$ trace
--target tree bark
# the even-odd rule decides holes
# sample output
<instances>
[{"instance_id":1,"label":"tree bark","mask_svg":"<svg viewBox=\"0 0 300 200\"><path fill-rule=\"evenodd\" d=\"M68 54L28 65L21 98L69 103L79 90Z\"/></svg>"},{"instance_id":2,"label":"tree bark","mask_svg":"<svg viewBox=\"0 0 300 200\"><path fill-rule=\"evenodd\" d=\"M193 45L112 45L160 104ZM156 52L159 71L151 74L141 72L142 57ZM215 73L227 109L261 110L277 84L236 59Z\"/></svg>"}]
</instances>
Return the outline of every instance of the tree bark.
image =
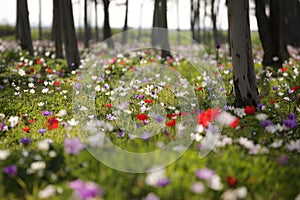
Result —
<instances>
[{"instance_id":1,"label":"tree bark","mask_svg":"<svg viewBox=\"0 0 300 200\"><path fill-rule=\"evenodd\" d=\"M299 24L300 18L300 4L299 0L290 0L288 1L284 1L282 2L284 11L284 14L283 15L285 16L284 21L284 28L285 32L286 40L287 43L296 47L300 47L300 28Z\"/></svg>"},{"instance_id":2,"label":"tree bark","mask_svg":"<svg viewBox=\"0 0 300 200\"><path fill-rule=\"evenodd\" d=\"M233 78L235 93L236 103L235 101L236 107L242 107L248 105L258 106L259 101L259 97L256 79L253 60L251 38L250 34L249 15L249 4L248 0L228 0L229 17L230 29L230 34L231 38L230 45L232 50L233 68Z\"/></svg>"},{"instance_id":3,"label":"tree bark","mask_svg":"<svg viewBox=\"0 0 300 200\"><path fill-rule=\"evenodd\" d=\"M42 21L41 16L42 12L41 5L41 0L39 0L39 23L38 27L39 31L39 40L42 40Z\"/></svg>"},{"instance_id":4,"label":"tree bark","mask_svg":"<svg viewBox=\"0 0 300 200\"><path fill-rule=\"evenodd\" d=\"M284 61L290 56L287 50L287 46L284 27L284 21L285 17L284 14L281 0L274 0L270 1L270 14L268 17L266 14L266 2L261 0L255 0L256 10L256 15L259 33L262 44L263 50L264 50L263 63L264 66L271 66L280 67Z\"/></svg>"},{"instance_id":5,"label":"tree bark","mask_svg":"<svg viewBox=\"0 0 300 200\"><path fill-rule=\"evenodd\" d=\"M195 40L195 11L194 4L194 0L190 0L190 22L192 37L193 40Z\"/></svg>"},{"instance_id":6,"label":"tree bark","mask_svg":"<svg viewBox=\"0 0 300 200\"><path fill-rule=\"evenodd\" d=\"M161 28L163 28L161 32L161 49L162 47L161 54L162 58L164 58L171 57L170 48L168 33L167 16L167 0L161 0Z\"/></svg>"},{"instance_id":7,"label":"tree bark","mask_svg":"<svg viewBox=\"0 0 300 200\"><path fill-rule=\"evenodd\" d=\"M28 51L33 57L33 49L32 42L31 31L29 21L29 16L27 0L17 0L17 17L16 34L16 38L20 41L20 45L22 49Z\"/></svg>"},{"instance_id":8,"label":"tree bark","mask_svg":"<svg viewBox=\"0 0 300 200\"><path fill-rule=\"evenodd\" d=\"M125 19L123 29L121 41L121 45L122 43L123 45L127 43L127 38L128 22L128 0L126 0L125 7L126 5L125 15Z\"/></svg>"},{"instance_id":9,"label":"tree bark","mask_svg":"<svg viewBox=\"0 0 300 200\"><path fill-rule=\"evenodd\" d=\"M155 0L154 3L153 21L152 28L153 26L152 33L151 42L152 46L160 45L159 44L159 39L160 37L158 32L156 28L154 27L161 27L161 18L160 14L161 16L160 6L161 0Z\"/></svg>"},{"instance_id":10,"label":"tree bark","mask_svg":"<svg viewBox=\"0 0 300 200\"><path fill-rule=\"evenodd\" d=\"M217 26L217 11L215 9L215 0L211 0L211 16L213 28L213 33L215 46L217 49L220 44L219 39L219 38ZM219 4L219 3L220 2L216 3ZM219 6L218 4L217 6Z\"/></svg>"},{"instance_id":11,"label":"tree bark","mask_svg":"<svg viewBox=\"0 0 300 200\"><path fill-rule=\"evenodd\" d=\"M109 20L109 8L110 0L103 0L104 10L104 21L103 36L103 40L105 40L108 46L108 47L113 48L114 48L114 44L111 37L112 37L112 36Z\"/></svg>"},{"instance_id":12,"label":"tree bark","mask_svg":"<svg viewBox=\"0 0 300 200\"><path fill-rule=\"evenodd\" d=\"M84 45L85 43L85 48L88 48L89 46L89 42L91 39L91 29L88 17L88 0L85 0L84 3L84 20L85 34Z\"/></svg>"},{"instance_id":13,"label":"tree bark","mask_svg":"<svg viewBox=\"0 0 300 200\"><path fill-rule=\"evenodd\" d=\"M63 37L62 28L62 23L61 8L61 4L58 2L62 0L53 0L53 18L52 33L52 37L55 42L56 58L63 58L63 50L62 48L63 42L62 35Z\"/></svg>"},{"instance_id":14,"label":"tree bark","mask_svg":"<svg viewBox=\"0 0 300 200\"><path fill-rule=\"evenodd\" d=\"M95 30L96 34L95 32L96 36L96 42L99 42L99 35L98 20L98 0L94 0L95 2Z\"/></svg>"},{"instance_id":15,"label":"tree bark","mask_svg":"<svg viewBox=\"0 0 300 200\"><path fill-rule=\"evenodd\" d=\"M229 52L228 53L231 58L232 54L230 44L230 24L228 23L227 36L227 40L229 48ZM230 14L228 8L228 0L226 0L226 4L228 17L228 21L229 23L229 16Z\"/></svg>"},{"instance_id":16,"label":"tree bark","mask_svg":"<svg viewBox=\"0 0 300 200\"><path fill-rule=\"evenodd\" d=\"M180 20L179 11L179 0L176 0L176 6L177 20L177 44L181 44L180 27L180 23L179 18Z\"/></svg>"},{"instance_id":17,"label":"tree bark","mask_svg":"<svg viewBox=\"0 0 300 200\"><path fill-rule=\"evenodd\" d=\"M142 16L143 6L143 0L140 6L140 10L139 23L138 36L137 40L140 41L142 36L142 18L143 14Z\"/></svg>"},{"instance_id":18,"label":"tree bark","mask_svg":"<svg viewBox=\"0 0 300 200\"><path fill-rule=\"evenodd\" d=\"M194 0L192 0L190 1L191 5L191 17L190 21L191 25L192 38L194 42L200 43L200 1L198 0L196 2L196 4Z\"/></svg>"},{"instance_id":19,"label":"tree bark","mask_svg":"<svg viewBox=\"0 0 300 200\"><path fill-rule=\"evenodd\" d=\"M72 4L71 0L59 0L60 5L62 9L60 10L61 12L63 29L64 41L67 62L70 70L73 70L78 68L80 64L80 59L77 45L77 41L74 24L73 13Z\"/></svg>"}]
</instances>

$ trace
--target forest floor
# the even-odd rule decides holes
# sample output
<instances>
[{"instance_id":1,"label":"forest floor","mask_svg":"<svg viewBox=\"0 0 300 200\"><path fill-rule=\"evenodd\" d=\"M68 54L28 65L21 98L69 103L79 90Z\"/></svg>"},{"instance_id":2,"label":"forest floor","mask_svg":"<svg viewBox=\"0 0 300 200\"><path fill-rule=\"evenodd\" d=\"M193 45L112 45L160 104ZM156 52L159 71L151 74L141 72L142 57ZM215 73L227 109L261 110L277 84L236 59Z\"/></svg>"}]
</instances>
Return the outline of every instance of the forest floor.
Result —
<instances>
[{"instance_id":1,"label":"forest floor","mask_svg":"<svg viewBox=\"0 0 300 200\"><path fill-rule=\"evenodd\" d=\"M148 49L135 50L125 54L94 46L88 50L82 50L82 66L77 70L69 71L64 60L55 58L53 45L39 43L35 43L35 56L31 57L26 52L20 51L15 43L0 41L0 177L0 199L153 199L279 199L300 199L300 130L299 126L300 112L300 81L299 77L300 63L300 54L297 49L289 48L291 58L279 69L261 67L262 52L259 47L254 47L254 60L260 94L260 103L257 108L249 106L242 108L234 108L234 97L232 81L232 65L225 48L221 48L217 59L214 51L207 52L205 48L187 45L178 47L177 52L181 52L166 60L160 58L159 51ZM138 157L131 157L133 152Z\"/></svg>"}]
</instances>

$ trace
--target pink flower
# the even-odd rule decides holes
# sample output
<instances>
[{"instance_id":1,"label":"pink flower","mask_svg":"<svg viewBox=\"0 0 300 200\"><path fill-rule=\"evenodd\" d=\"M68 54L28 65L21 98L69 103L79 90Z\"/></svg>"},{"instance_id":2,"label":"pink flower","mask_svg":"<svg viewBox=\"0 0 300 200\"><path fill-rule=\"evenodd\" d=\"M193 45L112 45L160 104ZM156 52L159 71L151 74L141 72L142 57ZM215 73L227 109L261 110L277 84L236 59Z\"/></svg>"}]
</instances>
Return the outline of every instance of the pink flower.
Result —
<instances>
[{"instance_id":1,"label":"pink flower","mask_svg":"<svg viewBox=\"0 0 300 200\"><path fill-rule=\"evenodd\" d=\"M78 179L69 183L69 187L75 192L76 196L80 197L82 200L86 200L92 198L94 198L98 196L102 193L97 184L96 184L92 182L83 182L82 180Z\"/></svg>"},{"instance_id":2,"label":"pink flower","mask_svg":"<svg viewBox=\"0 0 300 200\"><path fill-rule=\"evenodd\" d=\"M66 138L64 141L65 151L70 154L77 155L84 147L84 145L80 142L79 138L70 139L72 138Z\"/></svg>"}]
</instances>

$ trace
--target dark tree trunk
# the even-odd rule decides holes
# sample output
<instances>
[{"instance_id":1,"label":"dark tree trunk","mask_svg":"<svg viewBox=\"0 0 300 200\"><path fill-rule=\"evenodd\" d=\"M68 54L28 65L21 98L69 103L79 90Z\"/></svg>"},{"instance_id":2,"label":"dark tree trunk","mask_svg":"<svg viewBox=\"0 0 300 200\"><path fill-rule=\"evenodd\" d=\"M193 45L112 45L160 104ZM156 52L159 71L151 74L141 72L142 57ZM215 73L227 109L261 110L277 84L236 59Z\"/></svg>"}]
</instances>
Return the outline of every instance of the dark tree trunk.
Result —
<instances>
[{"instance_id":1,"label":"dark tree trunk","mask_svg":"<svg viewBox=\"0 0 300 200\"><path fill-rule=\"evenodd\" d=\"M89 4L88 0L84 0L84 37L85 35L84 40L84 44L85 48L88 48L89 47L89 43L92 38L92 34L91 27L88 16L88 2Z\"/></svg>"},{"instance_id":2,"label":"dark tree trunk","mask_svg":"<svg viewBox=\"0 0 300 200\"><path fill-rule=\"evenodd\" d=\"M264 51L263 60L263 65L265 66L269 65L273 65L273 61L272 59L275 55L274 49L275 49L273 41L272 34L269 28L269 21L268 17L265 12L266 8L265 2L261 0L255 0L255 2L256 8L255 8L259 34L262 45Z\"/></svg>"},{"instance_id":3,"label":"dark tree trunk","mask_svg":"<svg viewBox=\"0 0 300 200\"><path fill-rule=\"evenodd\" d=\"M284 21L284 28L285 32L286 40L287 43L296 47L300 47L300 28L299 24L300 20L300 4L299 0L290 0L288 1L284 1L282 2L284 11L284 14L283 15L285 16Z\"/></svg>"},{"instance_id":4,"label":"dark tree trunk","mask_svg":"<svg viewBox=\"0 0 300 200\"><path fill-rule=\"evenodd\" d=\"M63 29L64 41L67 62L70 70L76 69L79 67L80 63L80 59L77 45L77 41L74 24L73 13L72 4L71 0L59 0L60 5L62 9L60 10L61 12Z\"/></svg>"},{"instance_id":5,"label":"dark tree trunk","mask_svg":"<svg viewBox=\"0 0 300 200\"><path fill-rule=\"evenodd\" d=\"M195 32L196 31L195 35L195 39L199 44L200 42L200 0L197 0L195 15L195 30L196 28Z\"/></svg>"},{"instance_id":6,"label":"dark tree trunk","mask_svg":"<svg viewBox=\"0 0 300 200\"><path fill-rule=\"evenodd\" d=\"M231 39L230 43L232 51L233 67L233 76L234 86L236 98L236 107L242 107L246 105L252 105L257 106L259 102L259 97L254 67L251 41L249 19L249 0L228 0L230 31Z\"/></svg>"},{"instance_id":7,"label":"dark tree trunk","mask_svg":"<svg viewBox=\"0 0 300 200\"><path fill-rule=\"evenodd\" d=\"M281 0L273 0L271 1L270 2L270 23L269 25L273 35L273 42L275 45L275 49L274 49L279 59L280 65L282 64L284 60L288 59L289 55L287 51L286 43L286 39L285 39L283 26L284 24L283 19L284 21L283 11L281 2L283 1Z\"/></svg>"},{"instance_id":8,"label":"dark tree trunk","mask_svg":"<svg viewBox=\"0 0 300 200\"><path fill-rule=\"evenodd\" d=\"M89 43L91 39L91 29L88 17L88 0L85 0L84 3L84 22L85 32L85 36L84 43L86 48L90 47L89 46Z\"/></svg>"},{"instance_id":9,"label":"dark tree trunk","mask_svg":"<svg viewBox=\"0 0 300 200\"><path fill-rule=\"evenodd\" d=\"M20 41L20 45L23 50L27 50L33 57L33 50L31 33L29 21L29 16L27 0L17 0L17 17L16 34L16 38Z\"/></svg>"},{"instance_id":10,"label":"dark tree trunk","mask_svg":"<svg viewBox=\"0 0 300 200\"><path fill-rule=\"evenodd\" d=\"M230 25L228 22L228 26L227 33L227 41L229 48L229 52L228 52L230 57L231 55L232 57L232 54L230 44ZM226 0L227 12L228 16L230 15L228 8L228 0ZM229 17L228 20L229 23Z\"/></svg>"},{"instance_id":11,"label":"dark tree trunk","mask_svg":"<svg viewBox=\"0 0 300 200\"><path fill-rule=\"evenodd\" d=\"M95 37L96 41L97 43L99 40L99 35L98 20L98 2L97 1L99 0L94 0L95 2L95 29L96 39Z\"/></svg>"},{"instance_id":12,"label":"dark tree trunk","mask_svg":"<svg viewBox=\"0 0 300 200\"><path fill-rule=\"evenodd\" d=\"M191 20L190 18L192 37L193 41L197 42L198 44L200 41L200 8L200 2L201 1L197 0L196 4L194 0L192 0L190 1L191 5Z\"/></svg>"},{"instance_id":13,"label":"dark tree trunk","mask_svg":"<svg viewBox=\"0 0 300 200\"><path fill-rule=\"evenodd\" d=\"M41 5L41 0L39 0L39 23L38 27L39 31L39 40L42 40L42 21L41 16L42 12Z\"/></svg>"},{"instance_id":14,"label":"dark tree trunk","mask_svg":"<svg viewBox=\"0 0 300 200\"><path fill-rule=\"evenodd\" d=\"M125 15L125 19L123 29L121 41L121 44L126 44L127 42L127 38L128 22L128 0L126 0L125 7L126 5Z\"/></svg>"},{"instance_id":15,"label":"dark tree trunk","mask_svg":"<svg viewBox=\"0 0 300 200\"><path fill-rule=\"evenodd\" d=\"M220 45L218 33L217 24L217 16L218 8L216 12L215 7L215 0L211 0L211 16L213 28L213 33L215 46L217 49L219 45ZM218 1L217 6L219 6L219 2Z\"/></svg>"},{"instance_id":16,"label":"dark tree trunk","mask_svg":"<svg viewBox=\"0 0 300 200\"><path fill-rule=\"evenodd\" d=\"M61 8L61 4L58 2L62 0L53 0L53 18L52 33L52 37L55 42L56 56L56 58L63 58L63 50L62 48L63 42L62 35L63 37L62 28L62 23Z\"/></svg>"},{"instance_id":17,"label":"dark tree trunk","mask_svg":"<svg viewBox=\"0 0 300 200\"><path fill-rule=\"evenodd\" d=\"M195 15L194 0L190 0L190 23L191 27L192 39L195 40L195 18L194 14Z\"/></svg>"},{"instance_id":18,"label":"dark tree trunk","mask_svg":"<svg viewBox=\"0 0 300 200\"><path fill-rule=\"evenodd\" d=\"M161 47L162 49L161 54L162 58L164 58L171 57L170 48L168 33L167 16L167 0L161 0L161 28L163 28L162 32L161 33Z\"/></svg>"},{"instance_id":19,"label":"dark tree trunk","mask_svg":"<svg viewBox=\"0 0 300 200\"><path fill-rule=\"evenodd\" d=\"M161 27L161 18L160 14L161 16L160 6L161 0L155 0L154 4L153 21L152 28L153 26L152 33L152 37L151 42L152 46L160 45L159 44L160 42L159 38L160 38L159 34L158 29L154 28L157 27Z\"/></svg>"},{"instance_id":20,"label":"dark tree trunk","mask_svg":"<svg viewBox=\"0 0 300 200\"><path fill-rule=\"evenodd\" d=\"M256 10L256 15L259 32L260 38L262 43L263 51L264 49L263 64L265 66L273 66L280 67L282 64L289 56L287 49L287 45L285 36L284 23L284 16L283 9L281 4L281 0L274 0L270 1L270 14L268 17L266 14L266 5L265 1L259 0L255 0Z\"/></svg>"},{"instance_id":21,"label":"dark tree trunk","mask_svg":"<svg viewBox=\"0 0 300 200\"><path fill-rule=\"evenodd\" d=\"M110 0L103 0L104 10L104 21L103 36L103 40L105 40L108 46L108 47L113 48L114 48L114 44L111 37L112 37L112 34L109 21L109 8Z\"/></svg>"}]
</instances>

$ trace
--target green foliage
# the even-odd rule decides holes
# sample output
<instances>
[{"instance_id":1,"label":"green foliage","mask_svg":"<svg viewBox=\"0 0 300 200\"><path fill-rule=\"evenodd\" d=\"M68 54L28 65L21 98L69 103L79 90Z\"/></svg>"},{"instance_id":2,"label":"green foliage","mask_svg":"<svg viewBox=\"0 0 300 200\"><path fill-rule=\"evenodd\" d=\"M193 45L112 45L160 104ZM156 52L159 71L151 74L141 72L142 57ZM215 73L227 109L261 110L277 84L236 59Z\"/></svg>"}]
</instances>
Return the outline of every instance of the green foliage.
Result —
<instances>
[{"instance_id":1,"label":"green foliage","mask_svg":"<svg viewBox=\"0 0 300 200\"><path fill-rule=\"evenodd\" d=\"M133 174L117 171L99 162L85 149L75 156L65 151L64 143L65 137L75 137L79 135L77 128L63 127L62 122L67 123L72 117L72 94L79 70L68 73L65 60L51 59L52 51L49 56L45 56L45 51L39 56L31 58L24 52L5 51L0 53L1 68L0 79L0 95L1 99L0 110L6 117L1 122L9 123L7 119L11 116L20 116L19 123L10 130L0 132L0 150L10 150L10 155L0 162L0 195L2 199L39 199L39 192L51 183L56 189L56 193L48 199L57 199L72 198L72 192L67 184L76 179L95 182L104 190L103 199L141 199L152 191L162 199L220 199L225 190L235 189L245 186L248 192L247 199L293 199L298 195L300 186L299 152L287 151L284 145L277 148L269 148L270 144L275 141L282 140L285 145L300 138L299 126L293 129L278 131L272 134L266 131L254 114L239 118L239 127L236 129L224 127L222 134L232 139L232 144L217 148L202 159L199 155L199 143L195 141L181 157L166 168L166 177L170 180L170 184L164 187L150 186L146 182L147 173ZM299 90L292 93L286 89L287 83L290 88L300 85L299 79L295 75L295 68L299 69L299 61L291 60L289 64L285 64L287 75L283 75L282 71L267 69L273 74L267 77L260 64L256 63L255 68L258 75L265 78L259 80L260 92L266 82L268 95L260 99L265 108L257 112L266 114L273 124L282 124L288 113L294 113L299 120L299 102L286 100L282 97L294 98L299 94ZM200 75L186 60L182 59L177 63L165 61L165 64L175 69L183 76L187 78L194 89L203 110L210 108L209 99L209 92L206 87L200 88L204 78L196 78ZM161 133L149 141L138 140L133 142L128 138L118 138L115 131L110 137L113 142L124 149L141 152L145 151L145 146L155 149L155 141L161 140L167 142L171 140ZM112 88L118 84L112 77L119 79L124 73L123 68L129 69L139 64L139 58L131 58L124 63L119 61L108 67L112 76L106 76L100 87L105 83L109 83ZM230 82L232 70L230 62L226 60L226 55L221 52L219 61L222 66L219 72L225 83L224 87L228 105L235 100ZM197 169L210 168L219 176L224 188L220 190L214 190L209 187L207 181L199 179L195 174ZM96 96L96 114L102 118L112 112L107 106L110 101L109 97L105 97L102 93L98 92ZM56 115L62 110L66 110L68 114L60 117L61 121L57 129L49 130L46 124L49 117L41 115L46 109ZM248 149L243 146L238 142L241 137L247 138L255 144L268 149L268 153L250 154ZM161 92L159 100L175 107L179 100L165 87ZM18 170L16 176L11 177L2 172L3 168L14 163ZM204 191L198 195L190 189L194 183L203 183ZM44 169L32 171L33 162L42 162L46 165ZM42 149L38 144L45 139L52 139L48 148ZM233 186L227 183L228 175L237 179L237 183ZM32 138L32 143L25 145L19 140L24 137ZM30 93L28 83L34 83L34 93ZM132 100L131 107L138 107L138 100ZM155 55L148 54L144 59L155 59ZM46 128L46 133L38 133L41 128ZM272 86L279 86L279 91L272 90ZM26 75L20 76L20 69L24 70ZM24 131L23 127L31 127L29 132ZM287 157L286 163L278 160ZM133 119L139 112L132 112ZM49 89L47 93L42 92L45 87ZM282 96L278 96L278 92L283 92ZM125 158L118 162L127 162ZM234 110L228 110L232 115ZM130 150L132 144L136 147ZM170 126L169 133L173 130ZM28 121L34 118L34 122ZM41 101L44 105L40 106Z\"/></svg>"}]
</instances>

